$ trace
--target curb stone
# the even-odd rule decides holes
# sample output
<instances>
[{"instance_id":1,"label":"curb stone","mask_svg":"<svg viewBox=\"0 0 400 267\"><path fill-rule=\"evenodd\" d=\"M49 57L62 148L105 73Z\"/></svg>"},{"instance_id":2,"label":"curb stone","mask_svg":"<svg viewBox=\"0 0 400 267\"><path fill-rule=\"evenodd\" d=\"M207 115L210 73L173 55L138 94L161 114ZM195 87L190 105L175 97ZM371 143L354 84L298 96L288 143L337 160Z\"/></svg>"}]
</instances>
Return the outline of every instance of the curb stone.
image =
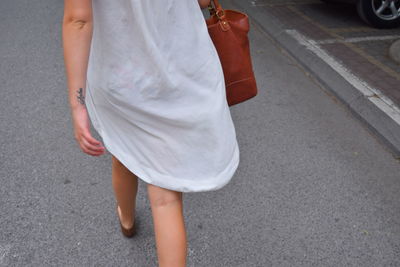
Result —
<instances>
[{"instance_id":1,"label":"curb stone","mask_svg":"<svg viewBox=\"0 0 400 267\"><path fill-rule=\"evenodd\" d=\"M400 39L394 41L391 45L389 49L389 54L390 58L397 62L399 65L400 63Z\"/></svg>"}]
</instances>

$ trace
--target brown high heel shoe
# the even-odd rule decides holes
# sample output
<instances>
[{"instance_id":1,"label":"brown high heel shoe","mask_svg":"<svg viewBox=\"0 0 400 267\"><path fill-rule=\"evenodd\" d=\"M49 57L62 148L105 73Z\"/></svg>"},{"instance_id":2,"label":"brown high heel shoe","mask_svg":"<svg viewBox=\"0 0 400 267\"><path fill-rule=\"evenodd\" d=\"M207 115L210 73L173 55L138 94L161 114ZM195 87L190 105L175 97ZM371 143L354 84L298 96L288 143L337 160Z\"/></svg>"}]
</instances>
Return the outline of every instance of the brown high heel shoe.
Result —
<instances>
[{"instance_id":1,"label":"brown high heel shoe","mask_svg":"<svg viewBox=\"0 0 400 267\"><path fill-rule=\"evenodd\" d=\"M124 236L129 238L133 237L136 233L136 221L134 217L134 221L132 227L128 229L123 226L121 222L121 219L119 215L118 209L119 207L117 203L116 207L117 211L117 215L119 220L121 231Z\"/></svg>"}]
</instances>

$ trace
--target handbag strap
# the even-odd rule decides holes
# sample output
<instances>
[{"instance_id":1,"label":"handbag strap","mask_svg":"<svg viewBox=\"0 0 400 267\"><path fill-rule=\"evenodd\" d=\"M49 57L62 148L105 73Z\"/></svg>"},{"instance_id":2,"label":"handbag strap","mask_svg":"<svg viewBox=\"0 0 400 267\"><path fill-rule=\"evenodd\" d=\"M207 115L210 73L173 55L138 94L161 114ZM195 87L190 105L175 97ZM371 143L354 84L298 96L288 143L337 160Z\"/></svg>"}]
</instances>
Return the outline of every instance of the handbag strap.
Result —
<instances>
[{"instance_id":1,"label":"handbag strap","mask_svg":"<svg viewBox=\"0 0 400 267\"><path fill-rule=\"evenodd\" d=\"M225 15L224 10L220 4L218 0L211 0L208 6L208 9L210 13L210 17L211 16L215 14L219 19L223 19Z\"/></svg>"},{"instance_id":2,"label":"handbag strap","mask_svg":"<svg viewBox=\"0 0 400 267\"><path fill-rule=\"evenodd\" d=\"M225 11L217 0L211 0L209 6L208 4L208 9L211 17L213 16L217 17L219 25L220 25L222 31L226 31L230 30L230 25L227 20L225 13ZM212 4L213 2L213 6Z\"/></svg>"}]
</instances>

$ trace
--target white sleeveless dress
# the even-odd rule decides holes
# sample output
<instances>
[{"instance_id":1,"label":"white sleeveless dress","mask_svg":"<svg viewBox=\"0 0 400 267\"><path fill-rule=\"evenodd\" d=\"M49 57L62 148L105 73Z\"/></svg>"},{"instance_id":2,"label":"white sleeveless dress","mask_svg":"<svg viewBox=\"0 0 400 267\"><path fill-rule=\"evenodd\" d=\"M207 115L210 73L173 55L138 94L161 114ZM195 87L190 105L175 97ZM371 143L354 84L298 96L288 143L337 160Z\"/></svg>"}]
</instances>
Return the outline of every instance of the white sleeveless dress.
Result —
<instances>
[{"instance_id":1,"label":"white sleeveless dress","mask_svg":"<svg viewBox=\"0 0 400 267\"><path fill-rule=\"evenodd\" d=\"M93 33L87 74L86 95L86 105L92 125L100 135L107 150L132 172L145 182L168 189L183 192L213 191L221 188L230 181L239 165L239 150L234 126L226 98L224 78L219 58L208 32L204 17L197 0L92 0L93 14Z\"/></svg>"}]
</instances>

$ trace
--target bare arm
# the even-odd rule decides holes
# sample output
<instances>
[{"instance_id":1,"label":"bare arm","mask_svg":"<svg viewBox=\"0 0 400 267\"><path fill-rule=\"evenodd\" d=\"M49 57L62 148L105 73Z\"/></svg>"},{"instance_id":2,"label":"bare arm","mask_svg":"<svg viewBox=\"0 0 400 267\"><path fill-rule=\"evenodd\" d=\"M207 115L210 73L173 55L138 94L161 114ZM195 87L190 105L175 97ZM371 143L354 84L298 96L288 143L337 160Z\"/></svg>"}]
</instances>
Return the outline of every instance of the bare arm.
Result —
<instances>
[{"instance_id":1,"label":"bare arm","mask_svg":"<svg viewBox=\"0 0 400 267\"><path fill-rule=\"evenodd\" d=\"M104 151L99 141L93 138L90 133L89 120L85 104L86 88L86 77L93 29L92 10L92 0L64 0L64 13L62 27L62 32L64 59L70 107L74 123L75 137L84 153L92 155L101 155Z\"/></svg>"},{"instance_id":2,"label":"bare arm","mask_svg":"<svg viewBox=\"0 0 400 267\"><path fill-rule=\"evenodd\" d=\"M85 108L84 101L86 81L86 74L93 26L91 8L91 0L65 0L64 9L64 13L62 31L63 29L63 44L65 68L67 77L67 84L69 91L69 101L72 109L76 109Z\"/></svg>"}]
</instances>

